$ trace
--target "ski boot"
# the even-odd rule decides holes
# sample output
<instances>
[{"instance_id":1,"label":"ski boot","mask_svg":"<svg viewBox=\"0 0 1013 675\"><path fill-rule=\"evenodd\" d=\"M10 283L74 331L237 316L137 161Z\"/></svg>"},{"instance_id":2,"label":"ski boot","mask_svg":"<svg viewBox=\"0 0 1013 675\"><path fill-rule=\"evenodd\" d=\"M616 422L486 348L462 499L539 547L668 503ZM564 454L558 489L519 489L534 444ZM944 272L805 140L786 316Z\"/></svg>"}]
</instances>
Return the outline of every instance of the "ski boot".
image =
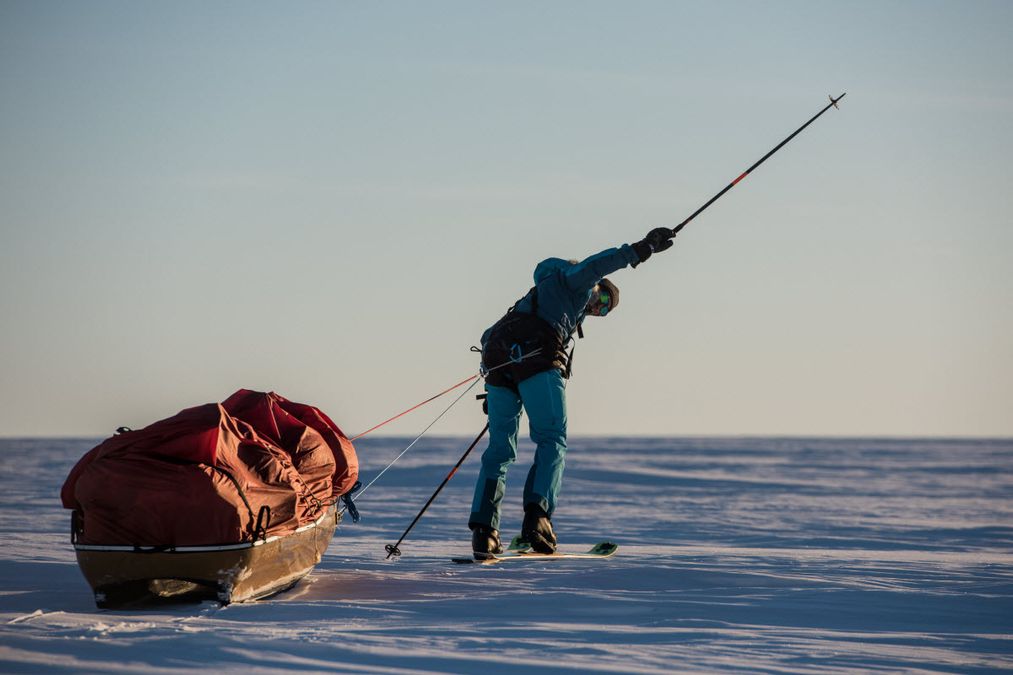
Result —
<instances>
[{"instance_id":1,"label":"ski boot","mask_svg":"<svg viewBox=\"0 0 1013 675\"><path fill-rule=\"evenodd\" d=\"M485 560L503 552L503 548L501 544L498 530L485 525L476 524L471 526L472 530L472 545L474 558L477 560Z\"/></svg>"},{"instance_id":2,"label":"ski boot","mask_svg":"<svg viewBox=\"0 0 1013 675\"><path fill-rule=\"evenodd\" d=\"M556 552L557 539L554 533L550 519L539 504L530 504L525 507L525 516L523 520L521 538L530 545L532 550L542 554L551 554Z\"/></svg>"}]
</instances>

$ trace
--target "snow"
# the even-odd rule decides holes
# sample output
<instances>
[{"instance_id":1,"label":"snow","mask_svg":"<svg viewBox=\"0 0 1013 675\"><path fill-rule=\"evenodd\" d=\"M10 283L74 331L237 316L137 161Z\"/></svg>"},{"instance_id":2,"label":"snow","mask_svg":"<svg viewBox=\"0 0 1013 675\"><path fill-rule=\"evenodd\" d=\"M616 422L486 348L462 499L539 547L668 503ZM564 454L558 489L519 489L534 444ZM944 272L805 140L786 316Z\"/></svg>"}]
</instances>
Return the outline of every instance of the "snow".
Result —
<instances>
[{"instance_id":1,"label":"snow","mask_svg":"<svg viewBox=\"0 0 1013 675\"><path fill-rule=\"evenodd\" d=\"M706 672L826 673L884 671L972 673L1013 671L1013 440L757 439L572 438L562 502L554 520L563 546L577 551L606 538L621 544L616 556L603 560L560 560L486 566L449 563L470 548L466 522L477 458L472 456L405 542L401 560L385 560L384 545L395 541L468 444L465 438L424 439L361 499L362 522L341 524L320 566L292 590L264 601L220 607L216 603L161 605L133 611L97 611L69 544L69 513L60 508L58 491L70 467L97 439L0 439L0 672L175 672L196 668L250 672ZM357 443L367 481L407 444L404 439L380 438ZM519 492L532 448L525 444L507 496L506 538L520 525Z\"/></svg>"}]
</instances>

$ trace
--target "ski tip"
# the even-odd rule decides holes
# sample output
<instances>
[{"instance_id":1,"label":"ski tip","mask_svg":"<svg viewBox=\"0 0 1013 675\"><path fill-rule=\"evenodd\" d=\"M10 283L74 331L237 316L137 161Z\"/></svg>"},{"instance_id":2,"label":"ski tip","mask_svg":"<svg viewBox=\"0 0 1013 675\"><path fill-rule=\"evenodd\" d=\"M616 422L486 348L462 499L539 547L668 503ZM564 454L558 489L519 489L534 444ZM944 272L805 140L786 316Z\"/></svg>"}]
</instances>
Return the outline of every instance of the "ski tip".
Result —
<instances>
[{"instance_id":1,"label":"ski tip","mask_svg":"<svg viewBox=\"0 0 1013 675\"><path fill-rule=\"evenodd\" d=\"M609 541L605 541L594 545L589 552L595 555L599 555L608 556L614 554L618 549L618 545Z\"/></svg>"}]
</instances>

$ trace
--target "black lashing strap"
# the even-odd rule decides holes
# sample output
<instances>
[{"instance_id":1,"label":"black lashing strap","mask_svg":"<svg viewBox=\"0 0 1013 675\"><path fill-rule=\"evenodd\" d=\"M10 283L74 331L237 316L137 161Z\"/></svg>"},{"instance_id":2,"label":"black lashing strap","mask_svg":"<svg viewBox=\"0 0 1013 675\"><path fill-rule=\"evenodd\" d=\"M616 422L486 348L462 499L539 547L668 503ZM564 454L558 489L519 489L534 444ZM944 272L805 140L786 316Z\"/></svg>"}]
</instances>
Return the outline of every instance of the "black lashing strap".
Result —
<instances>
[{"instance_id":1,"label":"black lashing strap","mask_svg":"<svg viewBox=\"0 0 1013 675\"><path fill-rule=\"evenodd\" d=\"M353 487L341 497L341 499L347 511L352 519L353 523L358 523L360 519L360 514L353 500L353 494L360 489L362 485L361 481L357 481Z\"/></svg>"}]
</instances>

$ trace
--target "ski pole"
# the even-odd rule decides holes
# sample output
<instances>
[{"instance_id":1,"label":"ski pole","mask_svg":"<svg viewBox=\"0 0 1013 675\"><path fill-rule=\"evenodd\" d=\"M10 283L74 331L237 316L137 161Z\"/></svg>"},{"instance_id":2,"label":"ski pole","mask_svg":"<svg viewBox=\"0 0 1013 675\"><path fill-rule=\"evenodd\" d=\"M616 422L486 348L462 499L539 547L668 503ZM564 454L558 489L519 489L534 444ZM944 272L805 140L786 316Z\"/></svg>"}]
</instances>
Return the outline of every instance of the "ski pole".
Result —
<instances>
[{"instance_id":1,"label":"ski pole","mask_svg":"<svg viewBox=\"0 0 1013 675\"><path fill-rule=\"evenodd\" d=\"M831 107L837 108L837 102L847 94L843 92L838 98L829 97L830 101L824 108L755 163L677 226L672 230L673 236L683 229L686 225L748 175L755 169L823 114Z\"/></svg>"},{"instance_id":2,"label":"ski pole","mask_svg":"<svg viewBox=\"0 0 1013 675\"><path fill-rule=\"evenodd\" d=\"M483 429L470 445L460 459L426 503L414 519L395 544L389 544L384 547L387 552L387 560L392 556L398 557L402 554L398 547L404 540L422 516L463 463L473 449L485 434L489 427L488 421Z\"/></svg>"}]
</instances>

